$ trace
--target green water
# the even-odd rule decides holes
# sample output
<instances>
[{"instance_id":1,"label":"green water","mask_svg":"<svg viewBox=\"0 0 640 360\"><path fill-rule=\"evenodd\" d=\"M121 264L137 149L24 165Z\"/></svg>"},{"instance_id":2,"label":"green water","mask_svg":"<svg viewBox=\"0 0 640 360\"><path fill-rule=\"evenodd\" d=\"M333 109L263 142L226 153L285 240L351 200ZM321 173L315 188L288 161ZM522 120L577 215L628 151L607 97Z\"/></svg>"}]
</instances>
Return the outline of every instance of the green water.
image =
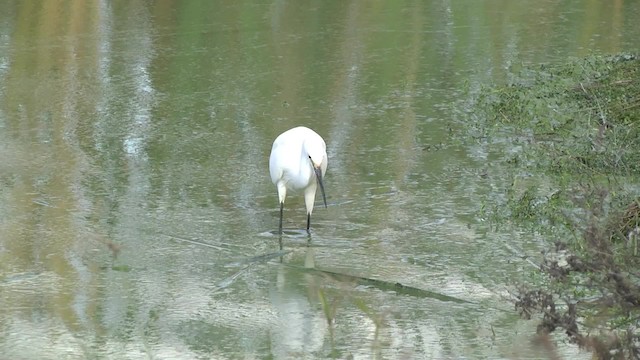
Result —
<instances>
[{"instance_id":1,"label":"green water","mask_svg":"<svg viewBox=\"0 0 640 360\"><path fill-rule=\"evenodd\" d=\"M0 16L0 354L11 359L88 359L393 358L459 359L536 358L549 355L532 341L536 325L519 319L508 300L510 283L529 276L533 266L520 255L538 256L545 242L534 234L491 231L479 211L486 196L501 196L504 175L484 172L493 155L469 140L462 123L474 119L466 104L468 91L489 83L503 83L524 65L562 61L587 54L632 51L639 46L638 3L619 1L351 1L277 1L270 3L208 1L5 1ZM301 194L287 197L282 239L276 235L279 214L276 191L268 176L268 157L272 142L280 132L298 125L310 126L325 138L330 161L325 183L329 206L315 209L311 234L305 233L306 217ZM557 351L570 359L582 353L563 344Z\"/></svg>"}]
</instances>

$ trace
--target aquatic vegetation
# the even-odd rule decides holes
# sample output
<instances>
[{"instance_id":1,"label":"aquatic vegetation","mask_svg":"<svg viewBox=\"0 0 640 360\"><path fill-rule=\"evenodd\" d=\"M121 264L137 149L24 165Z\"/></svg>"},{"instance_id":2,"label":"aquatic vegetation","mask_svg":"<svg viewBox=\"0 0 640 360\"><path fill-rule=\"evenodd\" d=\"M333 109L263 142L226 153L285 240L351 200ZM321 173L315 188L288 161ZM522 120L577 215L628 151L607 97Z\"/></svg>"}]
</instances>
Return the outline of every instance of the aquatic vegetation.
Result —
<instances>
[{"instance_id":1,"label":"aquatic vegetation","mask_svg":"<svg viewBox=\"0 0 640 360\"><path fill-rule=\"evenodd\" d=\"M549 241L549 250L545 252L542 262L533 277L543 274L545 281L527 285L519 284L515 293L515 307L524 318L539 318L538 333L545 335L561 329L572 342L592 351L599 358L636 358L640 356L640 264L638 239L640 235L640 58L628 54L615 56L593 56L560 65L546 65L514 75L509 86L481 89L474 100L479 113L469 130L476 142L488 147L501 147L502 154L497 162L512 179L501 198L487 200L484 217L501 226L524 227L542 234Z\"/></svg>"}]
</instances>

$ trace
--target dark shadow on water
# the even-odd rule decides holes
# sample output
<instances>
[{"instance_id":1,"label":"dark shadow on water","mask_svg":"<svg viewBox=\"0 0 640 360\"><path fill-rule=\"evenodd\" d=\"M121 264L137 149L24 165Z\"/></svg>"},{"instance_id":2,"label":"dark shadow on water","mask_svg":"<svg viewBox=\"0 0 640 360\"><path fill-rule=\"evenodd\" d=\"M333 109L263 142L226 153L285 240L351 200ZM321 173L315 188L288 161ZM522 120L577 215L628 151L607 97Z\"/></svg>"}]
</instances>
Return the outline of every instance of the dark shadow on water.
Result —
<instances>
[{"instance_id":1,"label":"dark shadow on water","mask_svg":"<svg viewBox=\"0 0 640 360\"><path fill-rule=\"evenodd\" d=\"M274 237L277 236L281 237L300 238L307 238L310 234L306 231L308 230L300 229L283 229L281 234L278 230L273 230L264 232L259 235L264 236L270 236Z\"/></svg>"},{"instance_id":2,"label":"dark shadow on water","mask_svg":"<svg viewBox=\"0 0 640 360\"><path fill-rule=\"evenodd\" d=\"M302 267L289 264L285 265L291 268L316 275L330 278L337 282L348 283L373 287L383 291L392 291L399 295L405 295L422 298L429 298L439 300L439 301L471 304L475 304L470 301L431 291L405 285L398 282L393 282L352 275L330 271L307 267Z\"/></svg>"}]
</instances>

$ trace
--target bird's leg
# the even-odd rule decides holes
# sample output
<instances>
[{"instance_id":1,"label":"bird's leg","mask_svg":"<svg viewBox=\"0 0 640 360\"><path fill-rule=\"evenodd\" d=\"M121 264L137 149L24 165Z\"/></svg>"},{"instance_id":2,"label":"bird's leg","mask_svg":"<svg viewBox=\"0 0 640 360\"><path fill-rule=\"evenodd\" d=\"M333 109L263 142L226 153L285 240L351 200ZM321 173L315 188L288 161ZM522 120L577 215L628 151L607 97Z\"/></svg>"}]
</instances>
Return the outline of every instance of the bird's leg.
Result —
<instances>
[{"instance_id":1,"label":"bird's leg","mask_svg":"<svg viewBox=\"0 0 640 360\"><path fill-rule=\"evenodd\" d=\"M284 202L280 202L280 211L279 228L279 233L282 234L282 230L283 214L283 210Z\"/></svg>"},{"instance_id":2,"label":"bird's leg","mask_svg":"<svg viewBox=\"0 0 640 360\"><path fill-rule=\"evenodd\" d=\"M317 182L311 182L305 190L304 194L305 200L305 204L307 215L307 232L309 232L310 226L310 220L314 205L317 186Z\"/></svg>"}]
</instances>

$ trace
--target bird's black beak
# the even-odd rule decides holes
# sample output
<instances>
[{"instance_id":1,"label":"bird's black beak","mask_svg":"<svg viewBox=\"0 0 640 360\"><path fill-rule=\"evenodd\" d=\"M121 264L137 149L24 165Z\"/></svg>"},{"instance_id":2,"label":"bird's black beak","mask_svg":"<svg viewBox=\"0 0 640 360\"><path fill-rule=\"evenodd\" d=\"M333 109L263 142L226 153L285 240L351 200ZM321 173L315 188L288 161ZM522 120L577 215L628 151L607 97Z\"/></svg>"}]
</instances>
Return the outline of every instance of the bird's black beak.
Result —
<instances>
[{"instance_id":1,"label":"bird's black beak","mask_svg":"<svg viewBox=\"0 0 640 360\"><path fill-rule=\"evenodd\" d=\"M317 166L313 165L314 170L317 180L318 183L320 187L322 195L325 208L327 207L325 192L323 184L323 179L322 170L320 166Z\"/></svg>"}]
</instances>

